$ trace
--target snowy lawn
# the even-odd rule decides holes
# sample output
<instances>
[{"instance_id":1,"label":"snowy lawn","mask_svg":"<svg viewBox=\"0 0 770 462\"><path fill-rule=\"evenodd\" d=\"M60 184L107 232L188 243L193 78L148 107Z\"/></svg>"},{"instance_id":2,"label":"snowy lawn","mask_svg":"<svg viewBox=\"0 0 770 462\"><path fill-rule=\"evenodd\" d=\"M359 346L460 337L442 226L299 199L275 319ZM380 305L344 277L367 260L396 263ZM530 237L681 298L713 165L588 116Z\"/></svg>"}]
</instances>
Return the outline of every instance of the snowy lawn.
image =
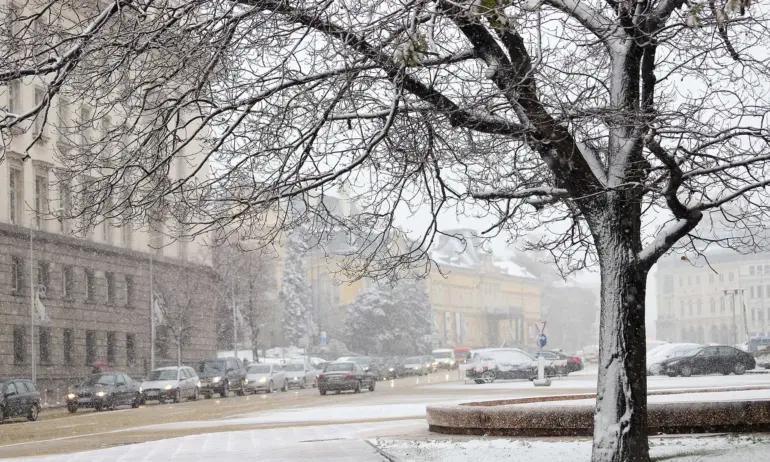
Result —
<instances>
[{"instance_id":1,"label":"snowy lawn","mask_svg":"<svg viewBox=\"0 0 770 462\"><path fill-rule=\"evenodd\" d=\"M454 437L439 438L401 439L378 438L370 441L399 462L414 462L519 461L577 462L590 460L591 444L590 439L533 439ZM678 462L740 462L766 460L770 451L770 435L718 435L655 437L650 439L652 460Z\"/></svg>"}]
</instances>

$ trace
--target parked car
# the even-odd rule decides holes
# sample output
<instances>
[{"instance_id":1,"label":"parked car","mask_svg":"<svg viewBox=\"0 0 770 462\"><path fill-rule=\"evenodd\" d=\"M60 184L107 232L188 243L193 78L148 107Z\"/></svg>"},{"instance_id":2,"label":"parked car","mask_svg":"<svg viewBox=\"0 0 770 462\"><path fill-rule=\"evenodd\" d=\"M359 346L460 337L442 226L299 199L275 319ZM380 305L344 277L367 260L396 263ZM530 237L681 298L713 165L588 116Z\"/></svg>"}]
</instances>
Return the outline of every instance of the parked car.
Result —
<instances>
[{"instance_id":1,"label":"parked car","mask_svg":"<svg viewBox=\"0 0 770 462\"><path fill-rule=\"evenodd\" d=\"M336 362L328 364L325 370L318 378L318 387L321 395L326 395L328 391L333 391L338 394L342 391L352 391L358 394L362 388L367 388L371 391L375 391L376 378L371 372L367 371L358 363L352 362Z\"/></svg>"},{"instance_id":2,"label":"parked car","mask_svg":"<svg viewBox=\"0 0 770 462\"><path fill-rule=\"evenodd\" d=\"M766 369L770 369L770 348L766 348L758 351L755 353L754 357L757 367L762 367Z\"/></svg>"},{"instance_id":3,"label":"parked car","mask_svg":"<svg viewBox=\"0 0 770 462\"><path fill-rule=\"evenodd\" d=\"M309 364L295 363L284 365L285 374L287 378L289 387L298 387L303 389L310 385L311 386L315 387L318 373Z\"/></svg>"},{"instance_id":4,"label":"parked car","mask_svg":"<svg viewBox=\"0 0 770 462\"><path fill-rule=\"evenodd\" d=\"M187 366L179 367L164 367L153 370L141 384L140 388L141 398L141 403L154 400L164 403L168 400L178 403L183 399L197 400L199 396L200 379L192 368Z\"/></svg>"},{"instance_id":5,"label":"parked car","mask_svg":"<svg viewBox=\"0 0 770 462\"><path fill-rule=\"evenodd\" d=\"M438 369L443 369L450 370L456 368L457 364L455 357L455 351L452 349L437 349L432 351L432 356L435 360Z\"/></svg>"},{"instance_id":6,"label":"parked car","mask_svg":"<svg viewBox=\"0 0 770 462\"><path fill-rule=\"evenodd\" d=\"M214 394L218 394L222 397L227 397L230 391L234 391L240 396L245 395L246 375L246 370L240 359L232 357L228 358L222 358L200 361L195 369L200 379L200 391L207 399L212 397Z\"/></svg>"},{"instance_id":7,"label":"parked car","mask_svg":"<svg viewBox=\"0 0 770 462\"><path fill-rule=\"evenodd\" d=\"M246 391L253 393L264 391L267 393L271 393L280 388L281 391L285 392L289 389L289 384L283 367L278 364L262 364L251 364L246 369L247 376Z\"/></svg>"},{"instance_id":8,"label":"parked car","mask_svg":"<svg viewBox=\"0 0 770 462\"><path fill-rule=\"evenodd\" d=\"M662 362L668 359L675 357L682 356L688 352L695 348L702 347L702 345L695 343L668 343L659 346L648 353L646 357L646 361L647 375L660 375L662 372Z\"/></svg>"},{"instance_id":9,"label":"parked car","mask_svg":"<svg viewBox=\"0 0 770 462\"><path fill-rule=\"evenodd\" d=\"M417 356L413 357L409 357L404 360L404 375L415 375L420 376L427 375L429 370L424 361L423 358L424 357Z\"/></svg>"},{"instance_id":10,"label":"parked car","mask_svg":"<svg viewBox=\"0 0 770 462\"><path fill-rule=\"evenodd\" d=\"M677 357L670 358L661 362L662 373L673 377L679 375L686 377L695 374L706 374L721 373L726 375L730 373L741 375L747 370L756 368L755 359L745 352L729 346L720 345L718 346L696 347Z\"/></svg>"},{"instance_id":11,"label":"parked car","mask_svg":"<svg viewBox=\"0 0 770 462\"><path fill-rule=\"evenodd\" d=\"M74 413L80 408L92 408L97 411L105 409L110 410L122 405L136 407L141 403L140 385L124 372L105 372L91 375L76 387L70 391L67 397L67 408L69 412Z\"/></svg>"},{"instance_id":12,"label":"parked car","mask_svg":"<svg viewBox=\"0 0 770 462\"><path fill-rule=\"evenodd\" d=\"M477 383L488 383L498 379L534 379L537 375L537 360L522 350L511 348L490 349L472 350L471 355L471 365L466 372L466 377L473 379Z\"/></svg>"},{"instance_id":13,"label":"parked car","mask_svg":"<svg viewBox=\"0 0 770 462\"><path fill-rule=\"evenodd\" d=\"M40 394L31 380L20 378L14 378L12 379L0 379L0 424L5 423L7 418L24 417L30 421L36 421L41 407Z\"/></svg>"},{"instance_id":14,"label":"parked car","mask_svg":"<svg viewBox=\"0 0 770 462\"><path fill-rule=\"evenodd\" d=\"M386 379L394 379L402 377L405 375L405 369L403 361L397 358L393 358L386 360L383 370L384 369L386 373Z\"/></svg>"},{"instance_id":15,"label":"parked car","mask_svg":"<svg viewBox=\"0 0 770 462\"><path fill-rule=\"evenodd\" d=\"M533 354L536 359L542 356L546 362L544 374L548 377L553 377L566 376L570 373L582 370L584 366L580 358L575 356L570 356L558 351L538 351Z\"/></svg>"},{"instance_id":16,"label":"parked car","mask_svg":"<svg viewBox=\"0 0 770 462\"><path fill-rule=\"evenodd\" d=\"M598 363L599 349L598 345L585 345L582 350L582 360L586 363Z\"/></svg>"}]
</instances>

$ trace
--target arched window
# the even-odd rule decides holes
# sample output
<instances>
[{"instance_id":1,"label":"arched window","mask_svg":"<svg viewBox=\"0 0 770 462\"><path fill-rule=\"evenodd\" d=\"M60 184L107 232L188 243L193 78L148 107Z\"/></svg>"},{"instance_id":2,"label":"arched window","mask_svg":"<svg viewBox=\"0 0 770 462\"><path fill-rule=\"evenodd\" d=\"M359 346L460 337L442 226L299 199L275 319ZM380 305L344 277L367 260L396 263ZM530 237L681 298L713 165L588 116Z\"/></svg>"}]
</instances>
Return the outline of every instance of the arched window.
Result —
<instances>
[{"instance_id":1,"label":"arched window","mask_svg":"<svg viewBox=\"0 0 770 462\"><path fill-rule=\"evenodd\" d=\"M710 311L712 314L716 313L716 303L714 299L712 299L714 298L710 299Z\"/></svg>"}]
</instances>

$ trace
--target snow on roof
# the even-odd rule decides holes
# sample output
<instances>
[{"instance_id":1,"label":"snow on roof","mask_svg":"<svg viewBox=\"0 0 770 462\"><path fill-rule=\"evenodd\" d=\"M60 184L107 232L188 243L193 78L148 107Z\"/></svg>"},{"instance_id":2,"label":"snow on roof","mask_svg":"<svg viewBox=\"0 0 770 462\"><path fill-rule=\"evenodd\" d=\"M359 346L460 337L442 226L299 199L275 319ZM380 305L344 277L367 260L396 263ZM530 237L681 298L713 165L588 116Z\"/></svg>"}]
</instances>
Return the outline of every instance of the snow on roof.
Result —
<instances>
[{"instance_id":1,"label":"snow on roof","mask_svg":"<svg viewBox=\"0 0 770 462\"><path fill-rule=\"evenodd\" d=\"M501 269L505 273L511 276L522 278L526 278L537 279L534 275L528 271L523 267L512 261L508 260L500 260L494 262L493 265Z\"/></svg>"}]
</instances>

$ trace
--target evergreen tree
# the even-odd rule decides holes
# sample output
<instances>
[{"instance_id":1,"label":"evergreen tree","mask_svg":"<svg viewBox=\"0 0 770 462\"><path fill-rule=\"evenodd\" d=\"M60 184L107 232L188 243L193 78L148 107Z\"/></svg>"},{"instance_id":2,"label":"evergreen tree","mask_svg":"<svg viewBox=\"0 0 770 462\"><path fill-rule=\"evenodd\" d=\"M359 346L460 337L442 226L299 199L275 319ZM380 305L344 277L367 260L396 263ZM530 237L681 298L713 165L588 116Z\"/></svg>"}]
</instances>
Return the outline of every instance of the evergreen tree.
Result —
<instances>
[{"instance_id":1,"label":"evergreen tree","mask_svg":"<svg viewBox=\"0 0 770 462\"><path fill-rule=\"evenodd\" d=\"M284 260L284 269L282 285L280 292L280 297L284 304L283 320L284 336L287 343L291 345L300 345L312 336L313 321L311 317L311 305L310 288L307 280L303 258L304 248L299 236L295 234L291 237L286 248Z\"/></svg>"},{"instance_id":2,"label":"evergreen tree","mask_svg":"<svg viewBox=\"0 0 770 462\"><path fill-rule=\"evenodd\" d=\"M403 281L398 284L394 293L398 314L393 325L394 335L396 340L393 344L393 354L405 355L426 352L430 347L430 342L426 342L426 336L430 336L432 332L432 309L427 291L423 281Z\"/></svg>"}]
</instances>

